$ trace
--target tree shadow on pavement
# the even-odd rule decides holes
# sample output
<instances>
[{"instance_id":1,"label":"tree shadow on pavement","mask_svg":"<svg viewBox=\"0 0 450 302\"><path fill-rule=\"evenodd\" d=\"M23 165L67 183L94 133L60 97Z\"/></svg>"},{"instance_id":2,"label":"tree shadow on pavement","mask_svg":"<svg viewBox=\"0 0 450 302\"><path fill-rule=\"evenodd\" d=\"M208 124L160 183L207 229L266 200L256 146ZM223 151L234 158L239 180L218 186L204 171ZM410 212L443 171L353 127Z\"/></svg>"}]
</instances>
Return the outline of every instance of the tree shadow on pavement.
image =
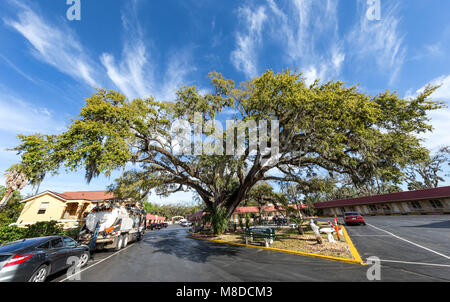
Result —
<instances>
[{"instance_id":1,"label":"tree shadow on pavement","mask_svg":"<svg viewBox=\"0 0 450 302\"><path fill-rule=\"evenodd\" d=\"M191 261L201 263L206 262L209 257L220 256L228 256L230 257L235 256L241 252L242 248L240 247L195 239L189 238L185 238L187 234L169 234L171 236L154 238L145 238L143 241L155 248L154 253L161 253L168 254Z\"/></svg>"},{"instance_id":2,"label":"tree shadow on pavement","mask_svg":"<svg viewBox=\"0 0 450 302\"><path fill-rule=\"evenodd\" d=\"M448 221L444 221L432 223L422 225L408 226L403 226L405 227L422 228L449 228L450 230L450 220L446 220Z\"/></svg>"}]
</instances>

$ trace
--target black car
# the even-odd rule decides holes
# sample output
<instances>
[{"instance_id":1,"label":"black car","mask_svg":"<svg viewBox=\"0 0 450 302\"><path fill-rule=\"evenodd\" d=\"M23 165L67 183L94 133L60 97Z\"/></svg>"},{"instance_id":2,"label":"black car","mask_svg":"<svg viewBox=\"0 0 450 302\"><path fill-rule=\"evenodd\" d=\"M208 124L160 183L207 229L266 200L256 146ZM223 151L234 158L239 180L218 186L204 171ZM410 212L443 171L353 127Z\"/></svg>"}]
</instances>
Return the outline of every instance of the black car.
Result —
<instances>
[{"instance_id":1,"label":"black car","mask_svg":"<svg viewBox=\"0 0 450 302\"><path fill-rule=\"evenodd\" d=\"M90 256L89 248L85 245L81 245L71 238L66 236L49 236L47 237L33 238L16 241L4 244L0 246L0 282L44 282L47 276L68 268L74 265L74 259L77 259L77 265L81 267L86 265ZM76 258L69 258L70 257L78 257Z\"/></svg>"},{"instance_id":2,"label":"black car","mask_svg":"<svg viewBox=\"0 0 450 302\"><path fill-rule=\"evenodd\" d=\"M286 225L288 222L287 218L280 216L276 216L272 219L275 224L280 225Z\"/></svg>"},{"instance_id":3,"label":"black car","mask_svg":"<svg viewBox=\"0 0 450 302\"><path fill-rule=\"evenodd\" d=\"M159 230L162 228L161 224L155 223L151 224L146 228L150 230L156 230L154 229Z\"/></svg>"}]
</instances>

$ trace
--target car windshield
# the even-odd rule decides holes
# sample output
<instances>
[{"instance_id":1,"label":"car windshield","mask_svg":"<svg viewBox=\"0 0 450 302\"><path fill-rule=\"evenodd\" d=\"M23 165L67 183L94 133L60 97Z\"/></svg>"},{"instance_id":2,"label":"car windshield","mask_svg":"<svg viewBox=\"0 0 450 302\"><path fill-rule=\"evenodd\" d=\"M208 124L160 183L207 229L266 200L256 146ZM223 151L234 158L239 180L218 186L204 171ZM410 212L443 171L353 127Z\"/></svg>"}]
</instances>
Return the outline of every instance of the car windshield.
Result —
<instances>
[{"instance_id":1,"label":"car windshield","mask_svg":"<svg viewBox=\"0 0 450 302\"><path fill-rule=\"evenodd\" d=\"M348 216L360 216L360 214L356 212L348 212L350 213L346 213L343 215Z\"/></svg>"}]
</instances>

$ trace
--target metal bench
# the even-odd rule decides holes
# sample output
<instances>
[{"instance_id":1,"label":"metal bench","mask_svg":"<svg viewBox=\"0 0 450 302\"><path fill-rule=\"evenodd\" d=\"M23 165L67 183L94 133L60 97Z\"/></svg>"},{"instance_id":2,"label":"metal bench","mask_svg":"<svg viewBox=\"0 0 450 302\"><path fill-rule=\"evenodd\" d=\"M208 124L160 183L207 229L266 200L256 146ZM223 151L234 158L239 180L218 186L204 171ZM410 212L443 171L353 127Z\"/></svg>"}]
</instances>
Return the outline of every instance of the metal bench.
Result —
<instances>
[{"instance_id":1,"label":"metal bench","mask_svg":"<svg viewBox=\"0 0 450 302\"><path fill-rule=\"evenodd\" d=\"M246 244L247 244L257 238L262 239L264 239L265 245L266 247L270 247L270 244L273 244L273 242L276 236L275 233L275 229L273 228L246 228L244 231L245 240Z\"/></svg>"}]
</instances>

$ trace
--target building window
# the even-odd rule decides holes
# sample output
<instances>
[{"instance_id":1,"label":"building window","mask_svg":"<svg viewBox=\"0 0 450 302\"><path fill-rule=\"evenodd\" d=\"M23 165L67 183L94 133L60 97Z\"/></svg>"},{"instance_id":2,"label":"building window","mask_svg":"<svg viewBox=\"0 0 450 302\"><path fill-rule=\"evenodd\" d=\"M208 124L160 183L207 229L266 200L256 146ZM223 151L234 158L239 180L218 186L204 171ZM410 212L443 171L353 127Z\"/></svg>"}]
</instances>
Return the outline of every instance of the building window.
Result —
<instances>
[{"instance_id":1,"label":"building window","mask_svg":"<svg viewBox=\"0 0 450 302\"><path fill-rule=\"evenodd\" d=\"M423 209L422 205L420 203L416 201L412 201L411 204L411 205L413 208L418 210Z\"/></svg>"},{"instance_id":2,"label":"building window","mask_svg":"<svg viewBox=\"0 0 450 302\"><path fill-rule=\"evenodd\" d=\"M390 206L388 205L383 205L383 210L386 212L390 212L391 210Z\"/></svg>"},{"instance_id":3,"label":"building window","mask_svg":"<svg viewBox=\"0 0 450 302\"><path fill-rule=\"evenodd\" d=\"M432 207L436 209L440 209L444 207L443 206L440 200L431 200L429 201Z\"/></svg>"},{"instance_id":4,"label":"building window","mask_svg":"<svg viewBox=\"0 0 450 302\"><path fill-rule=\"evenodd\" d=\"M37 214L45 214L47 207L48 209L48 205L49 203L47 202L42 202L39 209Z\"/></svg>"},{"instance_id":5,"label":"building window","mask_svg":"<svg viewBox=\"0 0 450 302\"><path fill-rule=\"evenodd\" d=\"M374 205L368 205L369 208L371 212L377 212L377 207Z\"/></svg>"},{"instance_id":6,"label":"building window","mask_svg":"<svg viewBox=\"0 0 450 302\"><path fill-rule=\"evenodd\" d=\"M71 203L67 205L65 212L63 216L63 219L65 219L76 216L78 208L78 204L76 203Z\"/></svg>"},{"instance_id":7,"label":"building window","mask_svg":"<svg viewBox=\"0 0 450 302\"><path fill-rule=\"evenodd\" d=\"M352 210L352 212L356 211L354 206L350 206L349 208L351 212Z\"/></svg>"}]
</instances>

